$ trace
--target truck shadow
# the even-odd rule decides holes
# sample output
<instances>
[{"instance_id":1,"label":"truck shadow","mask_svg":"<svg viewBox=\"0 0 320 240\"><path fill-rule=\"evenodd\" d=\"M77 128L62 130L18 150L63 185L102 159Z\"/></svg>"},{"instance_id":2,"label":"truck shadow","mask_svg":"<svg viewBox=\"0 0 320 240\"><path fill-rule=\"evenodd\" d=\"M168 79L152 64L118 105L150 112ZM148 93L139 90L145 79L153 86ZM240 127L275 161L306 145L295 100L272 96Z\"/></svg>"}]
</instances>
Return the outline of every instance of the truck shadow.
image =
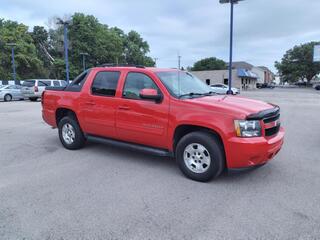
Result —
<instances>
[{"instance_id":1,"label":"truck shadow","mask_svg":"<svg viewBox=\"0 0 320 240\"><path fill-rule=\"evenodd\" d=\"M137 164L143 169L153 168L157 168L157 171L164 171L167 173L163 176L165 177L169 174L173 176L176 176L181 178L185 177L181 172L178 167L174 158L166 157L160 157L146 154L142 152L134 151L119 147L115 147L111 145L88 142L85 148L98 154L105 155L106 153L116 159L110 159L110 161L119 161ZM230 171L226 170L217 178L207 183L211 184L220 184L236 182L246 181L253 178L260 182L261 181L265 181L273 170L267 165L263 166L246 170L238 171Z\"/></svg>"}]
</instances>

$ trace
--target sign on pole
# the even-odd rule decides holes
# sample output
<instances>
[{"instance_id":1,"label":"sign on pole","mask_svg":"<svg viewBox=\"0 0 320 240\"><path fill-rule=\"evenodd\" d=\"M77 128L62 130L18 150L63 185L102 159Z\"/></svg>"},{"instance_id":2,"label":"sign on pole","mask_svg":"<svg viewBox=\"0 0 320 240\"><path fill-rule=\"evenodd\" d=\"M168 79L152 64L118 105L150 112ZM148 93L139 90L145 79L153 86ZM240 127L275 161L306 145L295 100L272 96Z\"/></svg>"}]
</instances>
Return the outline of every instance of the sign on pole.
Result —
<instances>
[{"instance_id":1,"label":"sign on pole","mask_svg":"<svg viewBox=\"0 0 320 240\"><path fill-rule=\"evenodd\" d=\"M320 62L320 45L315 45L314 48L314 52L313 61L316 62Z\"/></svg>"}]
</instances>

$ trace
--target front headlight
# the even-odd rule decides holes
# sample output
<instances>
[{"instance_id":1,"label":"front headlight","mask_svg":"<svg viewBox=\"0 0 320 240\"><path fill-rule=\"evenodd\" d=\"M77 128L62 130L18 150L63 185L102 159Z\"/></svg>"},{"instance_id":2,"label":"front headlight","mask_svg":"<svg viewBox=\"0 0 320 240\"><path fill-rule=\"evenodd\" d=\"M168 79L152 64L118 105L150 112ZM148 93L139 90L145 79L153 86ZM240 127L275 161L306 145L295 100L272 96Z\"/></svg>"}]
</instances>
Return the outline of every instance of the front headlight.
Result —
<instances>
[{"instance_id":1,"label":"front headlight","mask_svg":"<svg viewBox=\"0 0 320 240\"><path fill-rule=\"evenodd\" d=\"M260 137L261 135L261 128L260 121L256 120L235 120L234 122L236 133L238 137L243 137L247 138L254 137Z\"/></svg>"}]
</instances>

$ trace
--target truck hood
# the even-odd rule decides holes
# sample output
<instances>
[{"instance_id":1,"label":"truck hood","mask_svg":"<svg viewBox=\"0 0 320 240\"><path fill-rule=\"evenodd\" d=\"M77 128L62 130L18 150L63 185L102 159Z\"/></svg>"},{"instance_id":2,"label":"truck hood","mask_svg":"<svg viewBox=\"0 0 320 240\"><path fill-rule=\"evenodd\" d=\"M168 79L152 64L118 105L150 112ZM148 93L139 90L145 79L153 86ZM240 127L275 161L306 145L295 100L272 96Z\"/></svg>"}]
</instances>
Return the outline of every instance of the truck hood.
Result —
<instances>
[{"instance_id":1,"label":"truck hood","mask_svg":"<svg viewBox=\"0 0 320 240\"><path fill-rule=\"evenodd\" d=\"M232 112L242 114L246 116L266 110L274 108L274 105L269 104L262 101L250 99L242 97L236 96L229 96L223 95L225 96L212 96L200 98L189 99L186 101L191 101L209 108L214 107L226 109L231 111Z\"/></svg>"}]
</instances>

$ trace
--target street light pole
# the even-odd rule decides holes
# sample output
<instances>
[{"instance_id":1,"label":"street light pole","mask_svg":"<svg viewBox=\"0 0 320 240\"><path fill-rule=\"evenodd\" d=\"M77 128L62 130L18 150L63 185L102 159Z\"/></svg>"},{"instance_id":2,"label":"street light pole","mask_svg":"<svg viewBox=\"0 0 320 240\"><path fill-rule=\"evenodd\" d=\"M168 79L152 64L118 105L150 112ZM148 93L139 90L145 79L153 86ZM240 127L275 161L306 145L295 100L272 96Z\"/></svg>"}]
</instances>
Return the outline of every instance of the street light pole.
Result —
<instances>
[{"instance_id":1,"label":"street light pole","mask_svg":"<svg viewBox=\"0 0 320 240\"><path fill-rule=\"evenodd\" d=\"M219 1L221 4L230 3L230 40L229 59L229 70L228 85L228 89L227 94L232 94L232 71L233 53L233 22L234 8L234 4L236 4L240 1L244 1L242 0L219 0Z\"/></svg>"},{"instance_id":2,"label":"street light pole","mask_svg":"<svg viewBox=\"0 0 320 240\"><path fill-rule=\"evenodd\" d=\"M230 36L229 59L229 79L228 84L229 88L227 94L232 94L232 71L233 53L233 20L234 4L233 0L231 0L231 2L230 7L231 5L230 14Z\"/></svg>"},{"instance_id":3,"label":"street light pole","mask_svg":"<svg viewBox=\"0 0 320 240\"><path fill-rule=\"evenodd\" d=\"M85 60L86 62L86 56L90 55L87 53L80 53L80 54L82 57L83 71L87 70L86 69L86 65Z\"/></svg>"},{"instance_id":4,"label":"street light pole","mask_svg":"<svg viewBox=\"0 0 320 240\"><path fill-rule=\"evenodd\" d=\"M15 61L15 56L14 47L17 45L14 43L9 43L6 45L11 46L11 50L12 64L13 75L13 79L16 85L16 76Z\"/></svg>"},{"instance_id":5,"label":"street light pole","mask_svg":"<svg viewBox=\"0 0 320 240\"><path fill-rule=\"evenodd\" d=\"M68 26L70 23L70 21L63 21L63 20L59 18L57 23L63 25L64 27L64 50L65 56L66 72L66 80L68 84L69 82L69 69L68 52L68 35L67 37L68 31Z\"/></svg>"}]
</instances>

